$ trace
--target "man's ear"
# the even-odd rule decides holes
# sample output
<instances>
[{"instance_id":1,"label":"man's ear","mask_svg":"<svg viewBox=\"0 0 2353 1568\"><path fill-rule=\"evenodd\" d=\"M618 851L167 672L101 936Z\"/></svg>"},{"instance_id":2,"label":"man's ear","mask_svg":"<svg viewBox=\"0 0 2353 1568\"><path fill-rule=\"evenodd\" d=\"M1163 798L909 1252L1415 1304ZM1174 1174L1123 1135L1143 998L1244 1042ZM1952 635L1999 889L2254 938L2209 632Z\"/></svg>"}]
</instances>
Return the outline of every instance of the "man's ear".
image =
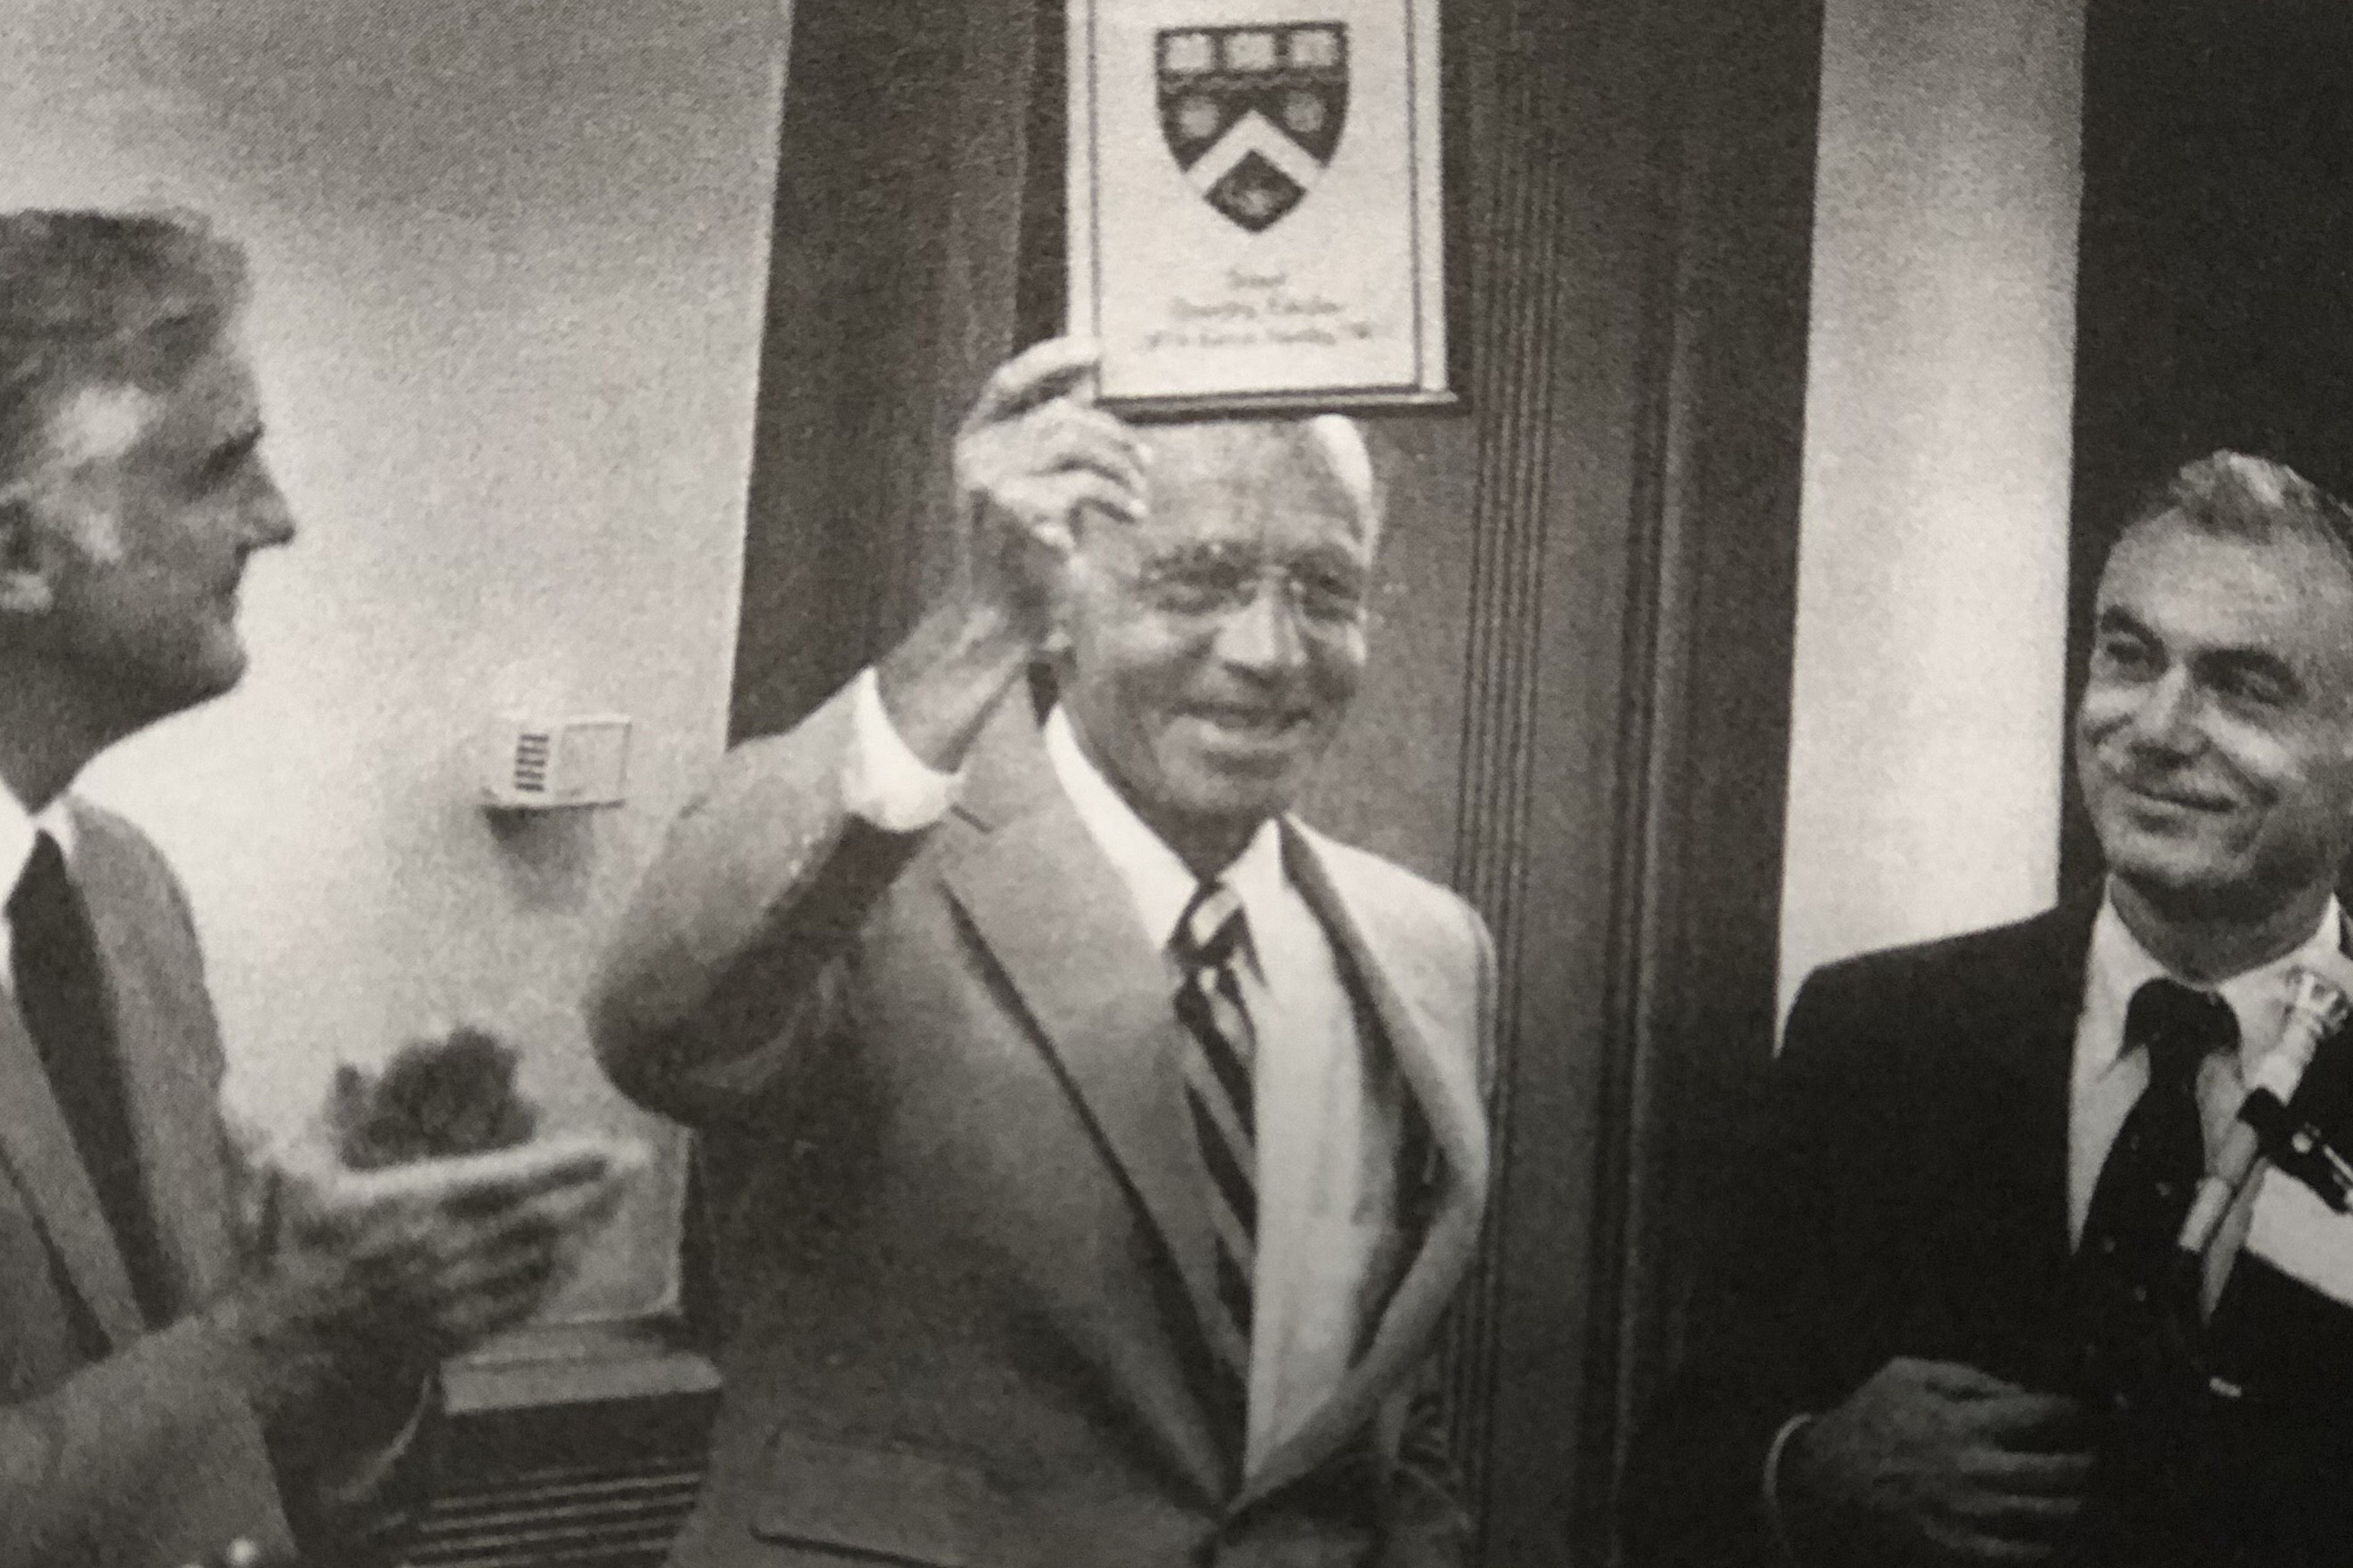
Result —
<instances>
[{"instance_id":1,"label":"man's ear","mask_svg":"<svg viewBox=\"0 0 2353 1568\"><path fill-rule=\"evenodd\" d=\"M36 616L47 614L56 602L51 577L52 552L47 547L45 531L34 499L22 483L0 489L0 616Z\"/></svg>"}]
</instances>

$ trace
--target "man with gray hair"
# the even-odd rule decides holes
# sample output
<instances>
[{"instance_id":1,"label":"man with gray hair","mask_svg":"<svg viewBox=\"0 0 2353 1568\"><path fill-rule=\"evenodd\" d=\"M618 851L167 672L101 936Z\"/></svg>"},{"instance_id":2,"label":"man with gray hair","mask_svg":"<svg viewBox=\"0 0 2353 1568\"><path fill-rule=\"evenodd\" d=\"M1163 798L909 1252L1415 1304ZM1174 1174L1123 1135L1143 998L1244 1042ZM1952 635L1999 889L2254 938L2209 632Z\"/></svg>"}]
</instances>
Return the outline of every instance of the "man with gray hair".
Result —
<instances>
[{"instance_id":1,"label":"man with gray hair","mask_svg":"<svg viewBox=\"0 0 2353 1568\"><path fill-rule=\"evenodd\" d=\"M956 441L955 582L908 638L788 734L744 743L677 825L596 984L591 1024L615 1082L647 1105L735 1141L753 1166L723 1243L742 1307L708 1485L673 1561L696 1568L848 1563L1460 1565L1469 1542L1431 1382L1434 1332L1475 1247L1487 1178L1480 1088L1493 1012L1491 952L1478 917L1454 895L1301 826L1287 810L1351 703L1362 671L1377 510L1362 437L1343 419L1131 428L1092 402L1092 350L1063 341L1030 349L992 377ZM1060 698L1044 721L1012 693L1042 663Z\"/></svg>"},{"instance_id":2,"label":"man with gray hair","mask_svg":"<svg viewBox=\"0 0 2353 1568\"><path fill-rule=\"evenodd\" d=\"M1638 1563L2072 1563L2310 1568L2344 1562L2353 1536L2353 1228L2327 1147L2353 1152L2353 1043L2331 1034L2283 1096L2250 1100L2309 973L2342 973L2348 931L2336 889L2353 836L2353 514L2281 465L2226 451L2187 466L2126 524L2100 576L2089 668L2073 727L2077 778L2106 863L2104 886L2021 923L1831 965L1808 979L1792 1011L1760 1129L1696 1310L1692 1357L1634 1452L1623 1500ZM2237 1182L2254 1130L2275 1163ZM2202 1188L2213 1223L2189 1221Z\"/></svg>"},{"instance_id":3,"label":"man with gray hair","mask_svg":"<svg viewBox=\"0 0 2353 1568\"><path fill-rule=\"evenodd\" d=\"M150 842L126 821L74 798L69 786L92 756L155 721L228 691L246 666L235 617L248 558L292 538L293 521L259 450L263 432L253 378L229 335L246 290L240 253L188 221L90 213L0 214L0 880L11 889L0 921L9 963L0 977L0 1568L171 1568L186 1562L246 1568L306 1554L341 1566L364 1561L363 1527L381 1523L428 1405L437 1359L527 1313L555 1279L575 1193L492 1191L468 1213L278 1214L239 1163L216 1103L224 1062L192 921L178 884Z\"/></svg>"}]
</instances>

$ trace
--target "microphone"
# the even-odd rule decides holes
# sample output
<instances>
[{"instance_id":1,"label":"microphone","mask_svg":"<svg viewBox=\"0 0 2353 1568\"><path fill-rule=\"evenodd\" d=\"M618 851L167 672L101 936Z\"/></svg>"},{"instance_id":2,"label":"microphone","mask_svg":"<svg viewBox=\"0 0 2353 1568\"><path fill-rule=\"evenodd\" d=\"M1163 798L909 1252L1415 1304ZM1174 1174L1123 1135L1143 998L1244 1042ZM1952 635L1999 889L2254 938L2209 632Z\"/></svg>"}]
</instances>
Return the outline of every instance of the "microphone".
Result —
<instances>
[{"instance_id":1,"label":"microphone","mask_svg":"<svg viewBox=\"0 0 2353 1568\"><path fill-rule=\"evenodd\" d=\"M2178 1239L2178 1250L2193 1259L2202 1256L2248 1184L2259 1156L2268 1155L2310 1185L2341 1213L2353 1194L2353 1170L2310 1129L2293 1123L2286 1110L2322 1040L2353 1016L2353 960L2335 951L2303 961L2293 973L2291 1000L2279 1039L2256 1066L2237 1118L2226 1136L2213 1170L2201 1180Z\"/></svg>"}]
</instances>

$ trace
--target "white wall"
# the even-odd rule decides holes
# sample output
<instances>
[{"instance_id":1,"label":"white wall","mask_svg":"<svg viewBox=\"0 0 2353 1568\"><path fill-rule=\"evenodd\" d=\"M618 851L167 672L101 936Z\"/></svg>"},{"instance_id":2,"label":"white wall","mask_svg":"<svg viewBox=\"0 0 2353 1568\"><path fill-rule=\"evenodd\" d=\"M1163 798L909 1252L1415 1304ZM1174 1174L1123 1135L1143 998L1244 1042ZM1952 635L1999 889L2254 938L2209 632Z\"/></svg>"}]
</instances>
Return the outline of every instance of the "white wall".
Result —
<instances>
[{"instance_id":1,"label":"white wall","mask_svg":"<svg viewBox=\"0 0 2353 1568\"><path fill-rule=\"evenodd\" d=\"M2082 0L1830 0L1826 9L1782 948L1783 1005L1808 970L1833 957L2015 918L2048 905L2055 890L2060 784L2081 107Z\"/></svg>"},{"instance_id":2,"label":"white wall","mask_svg":"<svg viewBox=\"0 0 2353 1568\"><path fill-rule=\"evenodd\" d=\"M269 1119L306 1113L336 1057L378 1058L429 1018L480 1018L526 1048L528 1084L566 1125L641 1127L589 1064L577 1006L588 963L665 823L723 743L785 32L783 0L6 0L0 47L0 205L168 204L198 208L249 249L257 291L248 331L271 423L267 449L304 530L292 548L255 563L243 615L253 669L237 694L121 747L85 783L151 829L189 884L234 1064L234 1100ZM627 808L500 832L474 804L473 734L507 700L630 713L638 721ZM567 1317L639 1309L669 1289L674 1161L564 1305Z\"/></svg>"}]
</instances>

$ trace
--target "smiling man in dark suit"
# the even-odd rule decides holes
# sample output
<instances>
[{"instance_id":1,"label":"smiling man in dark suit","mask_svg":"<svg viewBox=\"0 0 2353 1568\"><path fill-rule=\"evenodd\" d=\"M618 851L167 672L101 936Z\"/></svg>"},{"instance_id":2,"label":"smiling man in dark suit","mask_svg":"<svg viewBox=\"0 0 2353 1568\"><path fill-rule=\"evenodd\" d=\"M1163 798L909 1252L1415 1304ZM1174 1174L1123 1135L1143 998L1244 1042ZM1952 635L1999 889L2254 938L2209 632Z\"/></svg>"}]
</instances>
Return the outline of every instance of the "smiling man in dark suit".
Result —
<instances>
[{"instance_id":1,"label":"smiling man in dark suit","mask_svg":"<svg viewBox=\"0 0 2353 1568\"><path fill-rule=\"evenodd\" d=\"M1377 514L1362 437L1338 419L1202 425L1136 434L1088 399L1092 351L1055 342L999 370L958 438L957 581L910 637L790 733L744 744L676 827L607 960L592 1017L615 1081L650 1106L743 1142L757 1166L726 1242L745 1303L702 1503L673 1560L694 1568L898 1562L969 1568L1461 1564L1469 1541L1430 1383L1435 1330L1475 1247L1488 1170L1479 1089L1493 987L1484 930L1460 898L1302 826L1286 810L1350 705L1362 668ZM1055 672L1060 700L1041 724L1023 678L1041 659Z\"/></svg>"},{"instance_id":2,"label":"smiling man in dark suit","mask_svg":"<svg viewBox=\"0 0 2353 1568\"><path fill-rule=\"evenodd\" d=\"M2344 507L2279 465L2222 452L2187 468L2125 530L2100 578L2091 664L2074 725L2075 766L2107 864L2104 892L2019 924L1832 965L1808 980L1791 1015L1761 1138L1697 1310L1692 1360L1637 1448L1623 1500L1638 1560L1649 1563L2283 1564L2342 1563L2353 1542L2353 1310L2343 1305L2353 1229L2275 1171L2251 1188L2202 1265L2174 1252L2192 1189L2228 1136L2252 1069L2279 1036L2298 961L2325 962L2346 940L2334 887L2353 836L2353 521ZM2325 1044L2293 1108L2334 1138L2353 1131L2353 1070L2341 1040Z\"/></svg>"},{"instance_id":3,"label":"smiling man in dark suit","mask_svg":"<svg viewBox=\"0 0 2353 1568\"><path fill-rule=\"evenodd\" d=\"M0 880L12 889L0 916L9 962L0 978L0 1568L166 1568L288 1563L299 1550L341 1568L367 1560L363 1536L412 1456L436 1359L532 1310L557 1275L560 1228L534 1194L516 1190L467 1215L384 1215L249 1224L265 1208L226 1134L216 1100L224 1061L190 913L173 873L134 826L73 797L69 786L92 756L156 721L227 692L247 663L235 616L248 557L290 540L294 524L259 452L262 427L253 377L229 335L246 290L241 256L195 225L161 217L28 211L0 216Z\"/></svg>"}]
</instances>

